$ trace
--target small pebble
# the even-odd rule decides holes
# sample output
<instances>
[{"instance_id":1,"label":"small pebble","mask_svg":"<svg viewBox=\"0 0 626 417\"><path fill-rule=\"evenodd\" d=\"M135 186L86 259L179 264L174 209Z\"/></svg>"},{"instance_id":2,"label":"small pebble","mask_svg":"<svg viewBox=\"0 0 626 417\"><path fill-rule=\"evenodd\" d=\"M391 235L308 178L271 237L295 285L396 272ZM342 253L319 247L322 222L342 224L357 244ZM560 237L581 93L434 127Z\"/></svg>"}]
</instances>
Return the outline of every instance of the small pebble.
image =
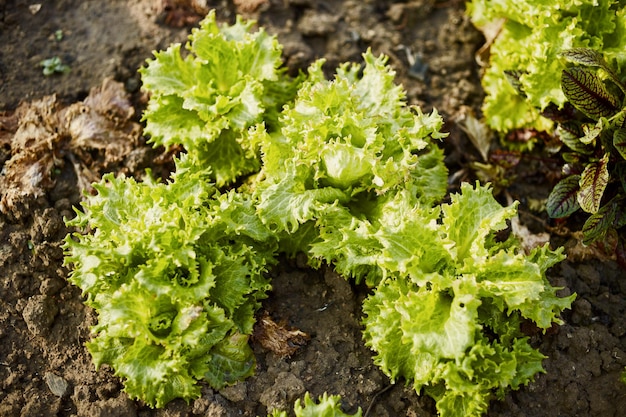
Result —
<instances>
[{"instance_id":1,"label":"small pebble","mask_svg":"<svg viewBox=\"0 0 626 417\"><path fill-rule=\"evenodd\" d=\"M59 397L63 397L67 393L68 389L68 382L63 378L51 372L46 372L44 375L44 379L50 390L55 396Z\"/></svg>"}]
</instances>

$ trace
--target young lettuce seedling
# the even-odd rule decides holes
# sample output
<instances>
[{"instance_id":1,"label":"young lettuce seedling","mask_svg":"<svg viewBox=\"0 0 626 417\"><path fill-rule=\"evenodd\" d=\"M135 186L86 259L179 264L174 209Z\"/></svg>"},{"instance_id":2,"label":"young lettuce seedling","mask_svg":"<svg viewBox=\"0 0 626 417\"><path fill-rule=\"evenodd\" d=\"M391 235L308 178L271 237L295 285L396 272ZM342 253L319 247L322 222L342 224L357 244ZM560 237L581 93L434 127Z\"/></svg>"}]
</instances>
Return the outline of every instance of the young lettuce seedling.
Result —
<instances>
[{"instance_id":1,"label":"young lettuce seedling","mask_svg":"<svg viewBox=\"0 0 626 417\"><path fill-rule=\"evenodd\" d=\"M318 403L311 399L310 393L306 391L303 404L303 406L299 398L294 405L294 412L296 417L362 417L362 410L359 408L355 414L346 414L341 409L340 396L329 396L326 392L318 399ZM288 417L287 411L274 410L268 417Z\"/></svg>"}]
</instances>

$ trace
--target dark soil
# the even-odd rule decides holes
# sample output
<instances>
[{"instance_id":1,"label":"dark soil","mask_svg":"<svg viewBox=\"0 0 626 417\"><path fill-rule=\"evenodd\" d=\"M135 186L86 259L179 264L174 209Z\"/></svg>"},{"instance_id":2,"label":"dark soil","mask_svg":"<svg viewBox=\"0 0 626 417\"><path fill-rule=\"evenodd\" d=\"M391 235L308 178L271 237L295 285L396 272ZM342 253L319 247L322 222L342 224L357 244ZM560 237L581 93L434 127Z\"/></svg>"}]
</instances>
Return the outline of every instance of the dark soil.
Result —
<instances>
[{"instance_id":1,"label":"dark soil","mask_svg":"<svg viewBox=\"0 0 626 417\"><path fill-rule=\"evenodd\" d=\"M67 283L61 243L68 231L63 222L80 199L80 172L67 153L61 152L52 159L56 177L40 194L0 218L0 416L263 416L273 407L286 407L309 390L315 398L324 392L343 395L345 411L370 408L369 416L435 416L433 401L400 384L387 389L390 381L373 365L370 351L362 344L360 323L361 303L367 290L353 286L328 268L315 271L306 268L301 260L284 260L274 272L273 291L263 308L270 316L310 335L308 343L291 357L281 358L252 341L258 364L255 377L218 392L204 386L202 397L188 404L177 399L161 410L152 410L140 402L129 400L110 368L95 370L84 344L97 317L83 305L80 290ZM56 93L59 107L81 101L108 76L124 84L135 108L132 122L139 122L144 100L137 71L152 50L164 48L172 41L184 41L192 25L199 20L204 9L216 8L219 20L232 21L237 11L255 19L284 44L285 63L293 72L324 56L330 70L343 61L357 61L367 48L387 55L408 95L408 101L427 110L435 108L444 116L449 137L445 142L453 190L462 179L473 179L468 164L481 158L457 123L468 114L478 114L482 96L475 54L484 41L465 16L463 2L426 0L409 1L303 0L174 1L158 0L125 1L65 0L42 2L38 11L31 0L0 0L0 166L20 151L10 139L14 130L12 115L18 104ZM541 214L529 214L531 201L546 197L550 188L541 171L521 163L516 169L524 171L504 194L521 201L521 222L536 233L552 232L553 243L566 245L570 258L550 271L552 284L563 287L563 295L576 291L578 298L563 318L566 324L533 336L533 343L548 357L544 363L546 374L539 375L533 383L492 403L488 416L623 416L626 409L626 385L618 381L626 362L626 274L612 259L601 260L576 242L576 234L556 232ZM92 173L107 171L138 173L147 167L166 170L164 154L148 149L139 134L131 152L99 165ZM40 61L57 56L72 69L68 74L43 75ZM1 198L16 190L0 189Z\"/></svg>"}]
</instances>

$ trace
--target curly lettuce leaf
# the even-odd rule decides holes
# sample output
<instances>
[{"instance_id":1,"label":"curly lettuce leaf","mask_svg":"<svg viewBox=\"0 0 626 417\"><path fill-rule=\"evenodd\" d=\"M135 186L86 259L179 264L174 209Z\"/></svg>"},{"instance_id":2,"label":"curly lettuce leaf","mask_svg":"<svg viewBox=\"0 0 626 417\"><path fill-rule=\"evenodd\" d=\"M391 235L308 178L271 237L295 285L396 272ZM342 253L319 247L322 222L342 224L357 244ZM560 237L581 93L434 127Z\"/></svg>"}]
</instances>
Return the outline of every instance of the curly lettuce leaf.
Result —
<instances>
[{"instance_id":1,"label":"curly lettuce leaf","mask_svg":"<svg viewBox=\"0 0 626 417\"><path fill-rule=\"evenodd\" d=\"M281 47L275 37L268 34L262 29L252 33L253 21L243 21L239 16L235 24L219 26L213 10L190 35L190 40L186 47L189 53L183 59L180 44L173 45L164 51L154 52L154 59L148 60L147 66L140 70L144 88L152 94L143 118L146 123L145 132L150 135L150 142L156 145L171 146L182 145L190 156L189 163L211 169L213 179L219 187L234 182L238 177L258 171L260 167L259 143L247 131L258 123L265 121L269 128L275 128L282 105L294 98L300 80L287 77L281 68Z\"/></svg>"},{"instance_id":2,"label":"curly lettuce leaf","mask_svg":"<svg viewBox=\"0 0 626 417\"><path fill-rule=\"evenodd\" d=\"M363 304L366 344L376 352L375 362L394 381L402 376L411 382L417 391L423 390L437 401L437 408L442 416L479 416L486 411L490 398L502 396L507 389L516 389L530 381L541 370L542 355L531 347L520 329L521 320L531 320L543 330L560 321L559 313L569 307L576 295L560 298L545 276L547 269L563 259L562 251L551 251L546 245L525 255L513 237L503 241L495 240L495 233L505 228L508 220L517 214L515 206L501 207L493 197L490 188L463 184L460 193L452 196L450 204L443 204L440 210L427 210L410 206L400 199L384 207L386 221L376 234L384 248L378 258L385 278Z\"/></svg>"},{"instance_id":3,"label":"curly lettuce leaf","mask_svg":"<svg viewBox=\"0 0 626 417\"><path fill-rule=\"evenodd\" d=\"M326 393L319 397L317 403L312 399L309 392L306 392L304 398L303 406L299 398L297 399L294 405L294 412L296 417L362 417L362 411L360 407L355 414L347 414L342 411L341 406L341 397L337 395L329 395ZM287 417L288 415L286 411L275 410L267 417Z\"/></svg>"},{"instance_id":4,"label":"curly lettuce leaf","mask_svg":"<svg viewBox=\"0 0 626 417\"><path fill-rule=\"evenodd\" d=\"M69 225L96 230L91 234L74 234L65 238L66 264L73 267L69 280L83 290L88 304L98 312L98 323L92 329L95 336L87 345L97 367L108 363L124 381L125 391L132 397L141 399L151 406L161 407L174 398L192 399L199 395L198 380L206 379L216 389L250 375L254 367L254 357L246 342L253 329L255 312L271 287L265 274L267 267L275 262L276 240L257 217L249 194L219 194L208 180L206 171L180 169L169 183L158 183L148 178L141 184L132 179L107 175L95 187L98 193L87 198L77 216Z\"/></svg>"},{"instance_id":5,"label":"curly lettuce leaf","mask_svg":"<svg viewBox=\"0 0 626 417\"><path fill-rule=\"evenodd\" d=\"M550 104L562 106L566 100L560 85L560 75L566 64L559 54L564 50L579 47L586 47L601 51L612 60L616 60L619 66L623 65L625 56L623 51L626 44L626 27L624 19L624 2L613 0L562 0L551 2L535 0L513 1L472 0L468 4L468 13L476 27L482 28L499 19L505 19L503 26L490 48L490 63L483 76L482 83L486 93L483 109L487 123L496 131L505 132L519 128L534 128L540 130L552 130L553 123L539 114ZM522 95L506 81L506 71L520 71L519 84Z\"/></svg>"}]
</instances>

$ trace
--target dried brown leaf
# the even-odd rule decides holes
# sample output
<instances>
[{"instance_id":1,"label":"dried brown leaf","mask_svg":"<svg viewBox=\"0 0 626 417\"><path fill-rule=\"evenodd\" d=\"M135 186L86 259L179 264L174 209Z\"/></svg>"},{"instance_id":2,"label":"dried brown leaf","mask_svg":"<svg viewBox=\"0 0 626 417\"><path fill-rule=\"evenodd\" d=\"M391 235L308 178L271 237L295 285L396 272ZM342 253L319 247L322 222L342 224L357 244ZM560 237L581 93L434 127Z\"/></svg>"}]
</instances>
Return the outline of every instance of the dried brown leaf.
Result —
<instances>
[{"instance_id":1,"label":"dried brown leaf","mask_svg":"<svg viewBox=\"0 0 626 417\"><path fill-rule=\"evenodd\" d=\"M238 13L246 14L255 12L262 6L269 5L269 0L232 0L236 8Z\"/></svg>"},{"instance_id":2,"label":"dried brown leaf","mask_svg":"<svg viewBox=\"0 0 626 417\"><path fill-rule=\"evenodd\" d=\"M93 171L100 172L113 164L119 163L136 146L140 131L140 126L132 120L134 110L122 85L110 79L105 79L102 85L92 89L88 97L81 103L76 103L64 110L63 114L65 127L70 138L69 147L82 161L88 164ZM93 150L101 151L102 161L90 161Z\"/></svg>"},{"instance_id":3,"label":"dried brown leaf","mask_svg":"<svg viewBox=\"0 0 626 417\"><path fill-rule=\"evenodd\" d=\"M296 329L288 329L285 322L277 323L265 311L255 325L253 334L254 340L258 341L264 349L271 351L277 355L283 357L287 357L291 356L307 343L310 338L308 334Z\"/></svg>"},{"instance_id":4,"label":"dried brown leaf","mask_svg":"<svg viewBox=\"0 0 626 417\"><path fill-rule=\"evenodd\" d=\"M471 113L468 112L458 123L461 128L467 135L471 142L481 155L483 162L487 162L489 153L493 138L493 134L485 122L478 119Z\"/></svg>"},{"instance_id":5,"label":"dried brown leaf","mask_svg":"<svg viewBox=\"0 0 626 417\"><path fill-rule=\"evenodd\" d=\"M18 121L18 126L10 142L12 156L5 164L3 169L4 175L0 177L0 188L2 195L0 202L0 211L6 214L11 214L18 219L28 212L34 200L44 195L47 189L51 188L54 184L51 176L55 161L55 152L61 140L61 134L54 128L59 124L57 115L58 107L55 96L48 96L31 103L22 103L16 110L15 115Z\"/></svg>"},{"instance_id":6,"label":"dried brown leaf","mask_svg":"<svg viewBox=\"0 0 626 417\"><path fill-rule=\"evenodd\" d=\"M93 88L85 101L65 107L61 106L54 95L28 103L22 103L11 116L0 118L3 144L10 146L11 158L3 166L4 175L0 176L0 211L19 219L27 214L34 200L45 195L54 185L53 173L55 168L63 166L65 157L69 158L74 165L81 187L96 180L104 170L120 162L136 146L141 130L140 125L132 120L134 110L122 85L110 79L105 79L101 86Z\"/></svg>"}]
</instances>

